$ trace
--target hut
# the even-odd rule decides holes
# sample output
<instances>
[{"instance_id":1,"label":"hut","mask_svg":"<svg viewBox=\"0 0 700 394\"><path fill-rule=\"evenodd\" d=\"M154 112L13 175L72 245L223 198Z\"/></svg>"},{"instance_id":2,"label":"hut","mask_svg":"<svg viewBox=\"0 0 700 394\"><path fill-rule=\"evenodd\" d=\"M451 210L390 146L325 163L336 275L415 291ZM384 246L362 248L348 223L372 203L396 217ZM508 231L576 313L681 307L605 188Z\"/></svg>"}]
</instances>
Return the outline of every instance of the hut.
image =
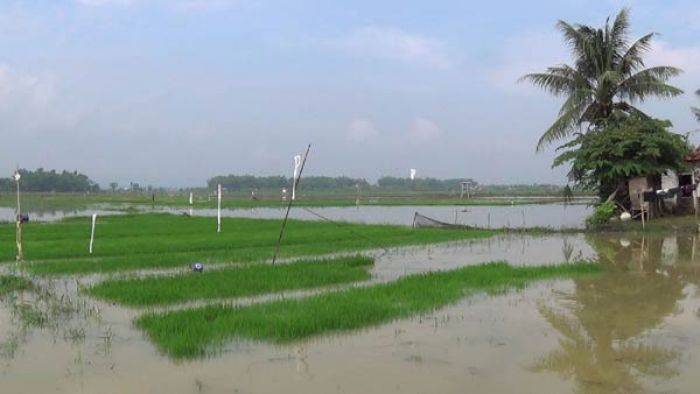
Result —
<instances>
[{"instance_id":1,"label":"hut","mask_svg":"<svg viewBox=\"0 0 700 394\"><path fill-rule=\"evenodd\" d=\"M698 198L700 198L700 147L684 157L684 161L690 166L690 171L679 178L679 182L682 188L684 187L691 194L692 202L692 207L697 215L699 208L700 208ZM690 186L683 186L688 185Z\"/></svg>"}]
</instances>

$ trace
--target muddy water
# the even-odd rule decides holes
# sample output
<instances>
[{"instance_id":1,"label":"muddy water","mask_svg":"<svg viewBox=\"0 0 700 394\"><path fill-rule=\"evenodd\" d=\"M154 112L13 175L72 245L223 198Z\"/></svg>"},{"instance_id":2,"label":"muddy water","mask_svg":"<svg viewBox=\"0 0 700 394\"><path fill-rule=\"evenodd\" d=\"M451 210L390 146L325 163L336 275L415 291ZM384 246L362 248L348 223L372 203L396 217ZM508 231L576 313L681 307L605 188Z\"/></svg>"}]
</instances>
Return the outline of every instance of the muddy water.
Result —
<instances>
[{"instance_id":1,"label":"muddy water","mask_svg":"<svg viewBox=\"0 0 700 394\"><path fill-rule=\"evenodd\" d=\"M75 393L121 393L125 392L212 393L384 393L388 392L433 393L496 392L513 393L571 392L586 393L615 392L698 392L700 360L700 288L700 238L688 236L629 238L578 235L574 236L520 237L512 236L439 246L393 250L378 259L375 275L391 278L405 274L507 258L514 264L541 264L597 255L611 270L596 277L542 282L522 290L496 296L475 296L428 314L354 332L324 336L282 347L233 340L222 353L205 360L175 362L157 353L152 346L130 323L136 312L75 297L75 281L51 281L55 301L47 301L48 295L23 294L24 299L5 297L0 308L0 355L0 379L3 393L66 392ZM34 324L30 313L19 314L17 304L44 309L57 324L43 326Z\"/></svg>"}]
</instances>

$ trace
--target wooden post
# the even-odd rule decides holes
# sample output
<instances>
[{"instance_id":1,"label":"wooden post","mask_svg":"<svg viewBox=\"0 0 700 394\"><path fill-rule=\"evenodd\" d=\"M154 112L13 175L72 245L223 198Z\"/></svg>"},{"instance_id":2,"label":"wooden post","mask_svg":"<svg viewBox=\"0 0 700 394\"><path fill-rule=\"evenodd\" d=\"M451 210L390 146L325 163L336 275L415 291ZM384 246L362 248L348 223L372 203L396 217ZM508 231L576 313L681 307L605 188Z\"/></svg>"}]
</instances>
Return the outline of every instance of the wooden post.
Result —
<instances>
[{"instance_id":1,"label":"wooden post","mask_svg":"<svg viewBox=\"0 0 700 394\"><path fill-rule=\"evenodd\" d=\"M644 231L645 229L645 204L643 196L643 194L642 193L641 206L641 211L642 225Z\"/></svg>"}]
</instances>

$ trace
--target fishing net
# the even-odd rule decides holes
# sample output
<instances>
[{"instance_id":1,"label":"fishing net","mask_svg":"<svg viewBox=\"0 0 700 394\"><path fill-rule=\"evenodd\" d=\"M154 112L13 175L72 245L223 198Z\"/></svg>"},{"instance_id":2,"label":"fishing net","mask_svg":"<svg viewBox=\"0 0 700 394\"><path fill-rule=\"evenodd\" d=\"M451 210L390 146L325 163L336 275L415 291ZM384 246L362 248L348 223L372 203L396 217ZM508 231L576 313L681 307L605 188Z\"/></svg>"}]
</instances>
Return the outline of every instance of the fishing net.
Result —
<instances>
[{"instance_id":1,"label":"fishing net","mask_svg":"<svg viewBox=\"0 0 700 394\"><path fill-rule=\"evenodd\" d=\"M422 215L415 211L413 222L413 228L436 228L459 229L469 229L474 228L470 226L453 224L444 222Z\"/></svg>"}]
</instances>

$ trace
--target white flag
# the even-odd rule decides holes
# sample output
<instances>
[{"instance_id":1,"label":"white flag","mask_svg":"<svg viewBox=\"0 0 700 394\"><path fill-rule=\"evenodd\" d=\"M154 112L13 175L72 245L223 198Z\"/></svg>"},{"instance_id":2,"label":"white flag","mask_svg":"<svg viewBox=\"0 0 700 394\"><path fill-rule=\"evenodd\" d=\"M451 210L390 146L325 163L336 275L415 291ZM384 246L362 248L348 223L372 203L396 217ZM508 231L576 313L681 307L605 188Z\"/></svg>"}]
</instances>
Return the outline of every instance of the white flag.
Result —
<instances>
[{"instance_id":1,"label":"white flag","mask_svg":"<svg viewBox=\"0 0 700 394\"><path fill-rule=\"evenodd\" d=\"M194 193L190 192L189 197L189 204L192 205L193 203L193 194Z\"/></svg>"},{"instance_id":2,"label":"white flag","mask_svg":"<svg viewBox=\"0 0 700 394\"><path fill-rule=\"evenodd\" d=\"M296 186L301 164L301 159L302 159L301 155L295 155L294 158L293 182L292 185L292 200L295 200Z\"/></svg>"},{"instance_id":3,"label":"white flag","mask_svg":"<svg viewBox=\"0 0 700 394\"><path fill-rule=\"evenodd\" d=\"M416 169L410 169L410 179L413 180L415 179L416 173Z\"/></svg>"}]
</instances>

